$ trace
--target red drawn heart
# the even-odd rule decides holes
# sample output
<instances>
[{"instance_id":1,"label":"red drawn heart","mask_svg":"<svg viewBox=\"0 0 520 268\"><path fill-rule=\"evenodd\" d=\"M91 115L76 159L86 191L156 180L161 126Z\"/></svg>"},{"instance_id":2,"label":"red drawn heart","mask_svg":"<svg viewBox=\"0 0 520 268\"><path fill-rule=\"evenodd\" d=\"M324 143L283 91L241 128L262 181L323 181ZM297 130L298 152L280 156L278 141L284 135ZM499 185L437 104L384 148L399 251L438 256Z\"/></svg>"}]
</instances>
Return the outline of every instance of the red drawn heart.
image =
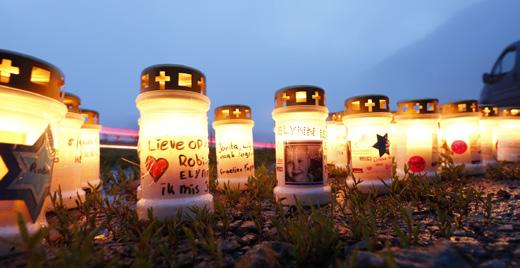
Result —
<instances>
[{"instance_id":1,"label":"red drawn heart","mask_svg":"<svg viewBox=\"0 0 520 268\"><path fill-rule=\"evenodd\" d=\"M168 161L167 160L163 158L159 158L157 159L152 156L148 156L146 159L145 164L147 170L150 174L155 182L157 182L167 169L169 165Z\"/></svg>"}]
</instances>

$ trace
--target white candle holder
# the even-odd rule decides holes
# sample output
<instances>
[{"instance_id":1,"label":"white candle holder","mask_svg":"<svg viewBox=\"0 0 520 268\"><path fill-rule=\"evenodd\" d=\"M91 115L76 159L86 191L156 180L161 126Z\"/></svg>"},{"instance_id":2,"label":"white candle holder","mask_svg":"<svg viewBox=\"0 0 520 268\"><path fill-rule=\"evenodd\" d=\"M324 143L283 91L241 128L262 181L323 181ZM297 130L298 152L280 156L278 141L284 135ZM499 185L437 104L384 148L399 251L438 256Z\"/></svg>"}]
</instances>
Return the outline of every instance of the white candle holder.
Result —
<instances>
[{"instance_id":1,"label":"white candle holder","mask_svg":"<svg viewBox=\"0 0 520 268\"><path fill-rule=\"evenodd\" d=\"M520 160L520 107L506 107L500 109L498 140L497 153L497 160L500 161L512 162L516 162Z\"/></svg>"},{"instance_id":2,"label":"white candle holder","mask_svg":"<svg viewBox=\"0 0 520 268\"><path fill-rule=\"evenodd\" d=\"M57 194L61 189L61 194L63 205L67 209L76 207L76 199L84 199L85 192L80 188L81 172L81 156L80 133L81 127L84 123L83 118L79 110L80 100L77 96L71 94L65 93L63 103L67 106L68 110L65 119L53 126L55 151L54 166L50 190L50 194ZM55 208L49 204L46 211L51 211Z\"/></svg>"},{"instance_id":3,"label":"white candle holder","mask_svg":"<svg viewBox=\"0 0 520 268\"><path fill-rule=\"evenodd\" d=\"M217 167L217 174L218 188L222 189L227 185L232 189L247 189L247 184L249 176L254 176L254 149L252 129L254 125L252 118L251 107L243 105L226 105L215 108L215 119L213 125L215 132L215 140Z\"/></svg>"},{"instance_id":4,"label":"white candle holder","mask_svg":"<svg viewBox=\"0 0 520 268\"><path fill-rule=\"evenodd\" d=\"M8 240L21 242L17 220L19 214L25 221L30 235L47 224L44 213L45 201L49 192L52 177L54 156L54 147L50 125L55 124L64 118L68 108L61 102L61 87L64 83L63 75L59 69L50 64L38 59L25 55L0 49L0 200L0 237ZM5 255L18 250L12 246L4 243L0 243L0 255Z\"/></svg>"},{"instance_id":5,"label":"white candle holder","mask_svg":"<svg viewBox=\"0 0 520 268\"><path fill-rule=\"evenodd\" d=\"M210 105L210 101L206 94L205 76L199 71L189 67L177 65L155 65L145 69L141 76L141 92L135 101L140 112L140 122L139 153L141 169L141 185L140 198L137 203L137 213L140 219L148 218L148 210L152 209L155 216L162 218L175 216L179 210L188 213L191 206L204 207L213 210L213 197L209 192L209 168L208 126L207 113Z\"/></svg>"},{"instance_id":6,"label":"white candle holder","mask_svg":"<svg viewBox=\"0 0 520 268\"><path fill-rule=\"evenodd\" d=\"M81 109L81 113L84 119L84 123L80 131L81 155L81 175L80 186L87 192L98 187L101 183L100 176L100 135L101 127L99 119L99 114L97 111L86 109Z\"/></svg>"},{"instance_id":7,"label":"white candle holder","mask_svg":"<svg viewBox=\"0 0 520 268\"><path fill-rule=\"evenodd\" d=\"M402 177L405 175L404 168L407 167L409 172L414 174L423 175L430 179L436 177L439 166L439 147L438 143L439 123L440 114L437 99L418 99L398 102L398 109L395 116L396 124L396 132L393 140L397 170L397 176Z\"/></svg>"},{"instance_id":8,"label":"white candle holder","mask_svg":"<svg viewBox=\"0 0 520 268\"><path fill-rule=\"evenodd\" d=\"M342 120L343 116L343 112L336 112L334 113L329 113L327 120L327 160L328 164L333 166L338 169L345 170L348 168L347 155L347 133L346 128Z\"/></svg>"},{"instance_id":9,"label":"white candle holder","mask_svg":"<svg viewBox=\"0 0 520 268\"><path fill-rule=\"evenodd\" d=\"M361 182L356 186L360 191L365 193L372 192L381 194L388 191L392 180L392 157L390 154L390 143L389 139L390 125L392 118L392 114L389 110L389 100L387 96L381 95L368 95L349 98L345 102L345 112L343 117L343 121L347 129L347 139L350 145L348 153L351 170L351 175L347 180L347 184L352 185L355 179Z\"/></svg>"},{"instance_id":10,"label":"white candle holder","mask_svg":"<svg viewBox=\"0 0 520 268\"><path fill-rule=\"evenodd\" d=\"M465 100L441 105L441 116L440 127L443 144L445 143L453 155L452 155L454 163L458 165L463 164L468 175L479 175L484 173L484 167L482 163L480 137L480 113L478 110L478 102L475 100Z\"/></svg>"},{"instance_id":11,"label":"white candle holder","mask_svg":"<svg viewBox=\"0 0 520 268\"><path fill-rule=\"evenodd\" d=\"M497 106L486 104L479 105L479 109L481 113L480 124L480 132L481 150L481 154L483 165L488 165L496 163L497 153L497 130L499 126L499 109Z\"/></svg>"},{"instance_id":12,"label":"white candle holder","mask_svg":"<svg viewBox=\"0 0 520 268\"><path fill-rule=\"evenodd\" d=\"M277 185L274 189L274 194L277 201L284 205L294 206L297 202L304 206L328 204L331 199L331 189L327 182L326 157L326 119L329 111L325 105L325 93L323 89L313 86L293 86L278 90L275 95L275 107L272 113L275 124L276 146L276 167Z\"/></svg>"}]
</instances>

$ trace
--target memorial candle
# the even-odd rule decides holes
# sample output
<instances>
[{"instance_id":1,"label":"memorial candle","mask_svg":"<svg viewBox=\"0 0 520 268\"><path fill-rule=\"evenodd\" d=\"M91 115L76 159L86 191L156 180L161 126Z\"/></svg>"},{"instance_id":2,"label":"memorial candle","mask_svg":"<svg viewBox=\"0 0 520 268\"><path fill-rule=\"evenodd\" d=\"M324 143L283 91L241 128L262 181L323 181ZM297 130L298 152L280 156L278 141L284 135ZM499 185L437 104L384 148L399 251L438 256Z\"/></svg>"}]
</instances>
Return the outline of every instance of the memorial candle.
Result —
<instances>
[{"instance_id":1,"label":"memorial candle","mask_svg":"<svg viewBox=\"0 0 520 268\"><path fill-rule=\"evenodd\" d=\"M328 110L325 104L325 93L323 89L313 86L293 86L278 90L275 94L275 107L272 113L275 124L276 150L276 166L277 186L273 189L277 201L284 205L292 206L298 202L303 206L327 204L331 199L331 189L327 182L326 161L326 119L328 115Z\"/></svg>"},{"instance_id":2,"label":"memorial candle","mask_svg":"<svg viewBox=\"0 0 520 268\"><path fill-rule=\"evenodd\" d=\"M54 195L61 191L63 206L68 209L76 207L76 199L84 197L85 192L80 188L81 182L81 158L80 131L84 121L79 109L80 99L73 94L65 93L63 103L67 106L68 110L66 117L54 126L53 125L55 151L54 166L50 193ZM53 206L49 205L47 210L53 210Z\"/></svg>"},{"instance_id":3,"label":"memorial candle","mask_svg":"<svg viewBox=\"0 0 520 268\"><path fill-rule=\"evenodd\" d=\"M244 105L226 105L215 108L215 119L213 125L215 132L215 142L217 162L217 172L218 188L223 189L226 185L232 189L246 189L249 176L254 176L254 153L252 129L254 125L252 118L251 108Z\"/></svg>"},{"instance_id":4,"label":"memorial candle","mask_svg":"<svg viewBox=\"0 0 520 268\"><path fill-rule=\"evenodd\" d=\"M507 107L500 109L499 128L498 140L497 153L497 160L499 161L516 162L520 160L520 107Z\"/></svg>"},{"instance_id":5,"label":"memorial candle","mask_svg":"<svg viewBox=\"0 0 520 268\"><path fill-rule=\"evenodd\" d=\"M395 117L397 125L395 139L393 140L395 147L395 156L397 168L397 175L401 177L404 175L405 165L410 173L426 175L427 177L432 178L436 175L438 168L439 153L438 142L438 123L440 116L437 99L418 99L398 102L398 109Z\"/></svg>"},{"instance_id":6,"label":"memorial candle","mask_svg":"<svg viewBox=\"0 0 520 268\"><path fill-rule=\"evenodd\" d=\"M100 177L100 134L101 126L99 123L99 113L93 110L83 109L81 111L85 121L81 129L80 135L81 151L81 187L86 190L89 191L98 187L101 182Z\"/></svg>"},{"instance_id":7,"label":"memorial candle","mask_svg":"<svg viewBox=\"0 0 520 268\"><path fill-rule=\"evenodd\" d=\"M162 218L175 216L179 210L188 212L191 206L213 208L213 197L209 192L209 181L208 158L209 154L208 139L208 124L207 113L210 105L210 101L206 94L205 76L199 71L189 67L177 65L155 65L145 69L141 75L141 92L135 101L140 112L140 121L139 154L141 169L141 185L140 198L137 203L137 213L140 219L148 218L148 210L152 209L155 216Z\"/></svg>"},{"instance_id":8,"label":"memorial candle","mask_svg":"<svg viewBox=\"0 0 520 268\"><path fill-rule=\"evenodd\" d=\"M481 151L482 161L484 165L487 165L496 163L497 149L496 151L497 141L497 133L499 118L498 119L499 112L499 108L496 106L487 104L483 104L478 106L481 113L480 124L480 131Z\"/></svg>"},{"instance_id":9,"label":"memorial candle","mask_svg":"<svg viewBox=\"0 0 520 268\"><path fill-rule=\"evenodd\" d=\"M337 112L333 113L329 113L327 120L327 163L333 166L337 169L346 170L348 165L347 162L347 139L346 141L347 132L342 120L343 112Z\"/></svg>"},{"instance_id":10,"label":"memorial candle","mask_svg":"<svg viewBox=\"0 0 520 268\"><path fill-rule=\"evenodd\" d=\"M483 174L484 168L482 164L480 138L480 113L478 110L478 104L476 100L465 100L441 105L441 118L440 125L442 141L452 153L453 162L457 165L464 164L466 172L470 175L478 175Z\"/></svg>"},{"instance_id":11,"label":"memorial candle","mask_svg":"<svg viewBox=\"0 0 520 268\"><path fill-rule=\"evenodd\" d=\"M391 184L392 174L392 158L389 151L390 147L389 135L392 115L389 110L389 98L383 95L368 95L349 98L345 102L345 112L343 117L343 121L347 129L347 140L350 146L348 155L352 174L347 180L347 184L353 184L355 179L361 181L356 187L363 192L369 192L382 193L387 192Z\"/></svg>"},{"instance_id":12,"label":"memorial candle","mask_svg":"<svg viewBox=\"0 0 520 268\"><path fill-rule=\"evenodd\" d=\"M54 158L54 149L51 126L64 118L68 108L61 102L61 88L64 83L63 75L59 69L50 64L38 59L25 55L0 49L0 221L0 237L8 240L20 242L19 228L17 224L18 215L22 216L25 221L28 232L32 234L42 227L47 225L44 213L45 201L48 195L52 177ZM5 243L0 243L0 255L8 254L17 249Z\"/></svg>"}]
</instances>

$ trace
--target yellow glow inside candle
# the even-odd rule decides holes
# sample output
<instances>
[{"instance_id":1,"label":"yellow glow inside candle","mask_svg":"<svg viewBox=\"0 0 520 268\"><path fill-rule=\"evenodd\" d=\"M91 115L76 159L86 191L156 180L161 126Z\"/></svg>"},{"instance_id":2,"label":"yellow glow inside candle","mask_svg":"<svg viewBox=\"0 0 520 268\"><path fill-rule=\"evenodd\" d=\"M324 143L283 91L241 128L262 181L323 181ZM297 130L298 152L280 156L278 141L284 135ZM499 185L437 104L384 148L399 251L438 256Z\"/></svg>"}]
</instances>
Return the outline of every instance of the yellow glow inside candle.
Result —
<instances>
[{"instance_id":1,"label":"yellow glow inside candle","mask_svg":"<svg viewBox=\"0 0 520 268\"><path fill-rule=\"evenodd\" d=\"M441 108L442 115L440 124L441 128L441 135L443 143L446 143L448 147L453 154L452 156L453 160L456 165L464 164L466 172L470 175L478 175L483 173L484 169L481 158L480 133L480 114L478 111L478 105L476 100L468 100L444 104Z\"/></svg>"},{"instance_id":2,"label":"yellow glow inside candle","mask_svg":"<svg viewBox=\"0 0 520 268\"><path fill-rule=\"evenodd\" d=\"M71 208L76 207L76 198L84 196L84 191L80 188L81 182L81 156L80 133L84 120L79 110L80 100L75 96L67 93L63 102L68 106L69 110L65 118L53 127L54 135L55 155L52 180L50 193L53 194L61 190L62 201L65 208ZM53 210L52 205L48 205L48 210Z\"/></svg>"},{"instance_id":3,"label":"yellow glow inside candle","mask_svg":"<svg viewBox=\"0 0 520 268\"><path fill-rule=\"evenodd\" d=\"M396 121L396 132L393 142L395 146L395 156L398 176L403 176L405 165L410 173L423 174L429 177L435 176L438 168L439 153L438 142L438 122L440 117L437 99L420 99L418 100L403 101L398 103L398 110L395 117Z\"/></svg>"},{"instance_id":4,"label":"yellow glow inside candle","mask_svg":"<svg viewBox=\"0 0 520 268\"><path fill-rule=\"evenodd\" d=\"M498 113L499 115L498 107L491 105L480 105L479 109L481 113L480 126L481 155L483 164L486 165L495 163L497 154L496 148L497 144L497 128L499 127L498 122Z\"/></svg>"},{"instance_id":5,"label":"yellow glow inside candle","mask_svg":"<svg viewBox=\"0 0 520 268\"><path fill-rule=\"evenodd\" d=\"M380 193L386 192L391 183L392 173L392 158L389 151L390 143L389 139L390 123L392 119L392 115L389 111L389 101L388 97L381 95L369 95L350 98L345 101L345 112L343 121L347 129L347 139L350 144L350 148L348 152L352 176L362 182L357 186L360 191L366 192L373 191ZM353 184L353 177L346 180L348 184Z\"/></svg>"},{"instance_id":6,"label":"yellow glow inside candle","mask_svg":"<svg viewBox=\"0 0 520 268\"><path fill-rule=\"evenodd\" d=\"M212 210L213 198L209 191L208 148L208 126L207 113L210 103L209 98L205 96L205 78L202 73L192 68L175 65L155 65L144 70L142 74L141 94L136 99L137 107L140 112L140 122L139 153L141 169L141 189L137 207L138 216L143 219L148 217L148 209L153 209L154 215L160 218L175 216L180 209L187 213L191 206L205 207ZM188 75L192 83L186 83Z\"/></svg>"},{"instance_id":7,"label":"yellow glow inside candle","mask_svg":"<svg viewBox=\"0 0 520 268\"><path fill-rule=\"evenodd\" d=\"M312 86L296 86L281 89L276 92L275 97L276 106L272 114L275 121L276 151L276 167L277 185L274 190L275 198L284 205L296 205L296 200L303 205L318 205L330 202L330 187L327 180L326 163L326 120L328 113L325 103L325 93L323 89Z\"/></svg>"},{"instance_id":8,"label":"yellow glow inside candle","mask_svg":"<svg viewBox=\"0 0 520 268\"><path fill-rule=\"evenodd\" d=\"M497 161L502 161L515 162L520 160L520 107L508 107L500 109L499 130L498 136L497 157Z\"/></svg>"},{"instance_id":9,"label":"yellow glow inside candle","mask_svg":"<svg viewBox=\"0 0 520 268\"><path fill-rule=\"evenodd\" d=\"M215 121L213 124L215 131L215 137L217 164L217 174L218 186L221 190L226 185L233 189L246 189L249 176L254 176L254 152L252 130L254 123L251 117L251 108L243 105L227 105L215 108Z\"/></svg>"},{"instance_id":10,"label":"yellow glow inside candle","mask_svg":"<svg viewBox=\"0 0 520 268\"><path fill-rule=\"evenodd\" d=\"M81 188L86 189L95 188L101 183L100 178L100 133L101 127L99 123L99 116L98 112L86 109L82 109L82 113L85 120L80 132L81 154Z\"/></svg>"},{"instance_id":11,"label":"yellow glow inside candle","mask_svg":"<svg viewBox=\"0 0 520 268\"><path fill-rule=\"evenodd\" d=\"M19 228L17 224L17 218L20 213L25 221L29 234L32 234L42 227L47 225L44 212L46 199L52 179L53 154L54 149L52 135L49 126L55 124L64 118L68 108L61 102L61 93L60 89L63 84L63 75L59 69L39 59L9 51L0 50L0 182L0 236L5 239L20 242ZM10 254L12 246L4 243L0 243L0 255Z\"/></svg>"},{"instance_id":12,"label":"yellow glow inside candle","mask_svg":"<svg viewBox=\"0 0 520 268\"><path fill-rule=\"evenodd\" d=\"M327 122L327 163L339 169L346 169L348 165L347 162L347 132L342 120L342 112L330 113Z\"/></svg>"}]
</instances>

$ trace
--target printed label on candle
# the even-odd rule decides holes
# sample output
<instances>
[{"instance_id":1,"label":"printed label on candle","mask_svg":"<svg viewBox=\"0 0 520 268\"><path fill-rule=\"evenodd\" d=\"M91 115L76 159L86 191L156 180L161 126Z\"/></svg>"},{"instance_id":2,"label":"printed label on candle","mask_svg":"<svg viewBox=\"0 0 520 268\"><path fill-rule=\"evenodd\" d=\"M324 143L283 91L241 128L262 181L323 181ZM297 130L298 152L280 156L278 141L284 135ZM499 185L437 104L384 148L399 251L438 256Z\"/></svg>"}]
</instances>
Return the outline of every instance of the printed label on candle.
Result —
<instances>
[{"instance_id":1,"label":"printed label on candle","mask_svg":"<svg viewBox=\"0 0 520 268\"><path fill-rule=\"evenodd\" d=\"M516 161L520 160L520 140L516 138L512 137L508 137L507 139L501 139L498 141L497 158L500 161Z\"/></svg>"},{"instance_id":2,"label":"printed label on candle","mask_svg":"<svg viewBox=\"0 0 520 268\"><path fill-rule=\"evenodd\" d=\"M455 154L464 154L467 150L468 147L466 143L462 140L455 140L451 145L451 151Z\"/></svg>"},{"instance_id":3,"label":"printed label on candle","mask_svg":"<svg viewBox=\"0 0 520 268\"><path fill-rule=\"evenodd\" d=\"M357 179L368 180L373 180L386 179L392 177L392 158L389 154L389 143L387 134L382 135L376 134L378 135L363 135L360 139L355 142L352 142L350 146L351 147L350 154L352 166L352 173Z\"/></svg>"},{"instance_id":4,"label":"printed label on candle","mask_svg":"<svg viewBox=\"0 0 520 268\"><path fill-rule=\"evenodd\" d=\"M5 165L4 173L0 179L0 200L24 200L33 221L35 222L43 207L44 202L49 192L53 168L54 149L52 149L53 145L53 140L50 128L48 128L32 146L24 146L9 144L0 144L0 155Z\"/></svg>"},{"instance_id":5,"label":"printed label on candle","mask_svg":"<svg viewBox=\"0 0 520 268\"><path fill-rule=\"evenodd\" d=\"M218 142L216 148L218 175L219 179L246 178L254 174L254 154L253 145L251 142L243 141L235 141L233 142Z\"/></svg>"},{"instance_id":6,"label":"printed label on candle","mask_svg":"<svg viewBox=\"0 0 520 268\"><path fill-rule=\"evenodd\" d=\"M324 179L323 172L324 174L323 163L323 141L286 141L284 144L284 155L285 163L284 161L285 173L285 183L289 185L299 185L322 184Z\"/></svg>"},{"instance_id":7,"label":"printed label on candle","mask_svg":"<svg viewBox=\"0 0 520 268\"><path fill-rule=\"evenodd\" d=\"M208 162L208 157L209 151L207 137L188 136L190 137L155 137L143 138L140 143L141 172L142 194L143 198L169 198L204 194L208 192L209 179Z\"/></svg>"}]
</instances>

